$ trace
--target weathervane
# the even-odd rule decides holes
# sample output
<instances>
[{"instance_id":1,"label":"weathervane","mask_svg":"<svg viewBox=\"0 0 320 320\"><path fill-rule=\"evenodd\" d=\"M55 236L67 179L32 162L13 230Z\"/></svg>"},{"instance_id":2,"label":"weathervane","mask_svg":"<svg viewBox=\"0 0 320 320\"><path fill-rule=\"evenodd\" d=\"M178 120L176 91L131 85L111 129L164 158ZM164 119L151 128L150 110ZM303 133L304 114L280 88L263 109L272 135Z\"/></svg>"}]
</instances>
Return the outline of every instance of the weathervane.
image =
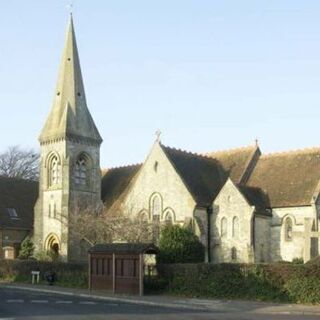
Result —
<instances>
[{"instance_id":1,"label":"weathervane","mask_svg":"<svg viewBox=\"0 0 320 320\"><path fill-rule=\"evenodd\" d=\"M159 128L155 133L156 137L156 141L158 141L159 143L160 139L162 133Z\"/></svg>"}]
</instances>

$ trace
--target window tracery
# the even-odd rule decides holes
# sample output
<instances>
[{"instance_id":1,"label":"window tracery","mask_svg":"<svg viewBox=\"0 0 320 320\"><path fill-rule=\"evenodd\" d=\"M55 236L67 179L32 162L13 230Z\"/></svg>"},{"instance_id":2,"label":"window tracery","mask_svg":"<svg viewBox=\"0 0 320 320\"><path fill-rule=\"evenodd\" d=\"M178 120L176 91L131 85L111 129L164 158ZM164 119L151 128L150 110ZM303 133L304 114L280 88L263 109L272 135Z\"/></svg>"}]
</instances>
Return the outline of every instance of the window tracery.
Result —
<instances>
[{"instance_id":1,"label":"window tracery","mask_svg":"<svg viewBox=\"0 0 320 320\"><path fill-rule=\"evenodd\" d=\"M286 217L285 224L285 240L288 241L292 241L292 219L288 217L287 219Z\"/></svg>"},{"instance_id":2,"label":"window tracery","mask_svg":"<svg viewBox=\"0 0 320 320\"><path fill-rule=\"evenodd\" d=\"M89 162L86 156L84 155L80 155L76 161L74 169L74 183L77 185L84 186L88 185L88 172Z\"/></svg>"}]
</instances>

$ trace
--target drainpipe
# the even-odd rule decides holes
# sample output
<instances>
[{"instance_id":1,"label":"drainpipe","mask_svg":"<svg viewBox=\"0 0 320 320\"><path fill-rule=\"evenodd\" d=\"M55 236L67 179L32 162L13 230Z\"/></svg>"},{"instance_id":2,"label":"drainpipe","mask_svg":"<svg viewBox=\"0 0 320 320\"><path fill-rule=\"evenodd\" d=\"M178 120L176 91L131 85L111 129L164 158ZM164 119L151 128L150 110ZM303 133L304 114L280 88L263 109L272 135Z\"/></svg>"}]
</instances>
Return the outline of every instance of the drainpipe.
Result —
<instances>
[{"instance_id":1,"label":"drainpipe","mask_svg":"<svg viewBox=\"0 0 320 320\"><path fill-rule=\"evenodd\" d=\"M208 263L212 262L211 261L211 215L213 211L212 206L208 206L206 212L207 210L207 229L208 227L207 234L207 251Z\"/></svg>"},{"instance_id":2,"label":"drainpipe","mask_svg":"<svg viewBox=\"0 0 320 320\"><path fill-rule=\"evenodd\" d=\"M312 206L314 214L315 224L315 231L316 231L320 230L318 228L318 216L316 203L317 201L317 197L314 196L312 200L311 206Z\"/></svg>"}]
</instances>

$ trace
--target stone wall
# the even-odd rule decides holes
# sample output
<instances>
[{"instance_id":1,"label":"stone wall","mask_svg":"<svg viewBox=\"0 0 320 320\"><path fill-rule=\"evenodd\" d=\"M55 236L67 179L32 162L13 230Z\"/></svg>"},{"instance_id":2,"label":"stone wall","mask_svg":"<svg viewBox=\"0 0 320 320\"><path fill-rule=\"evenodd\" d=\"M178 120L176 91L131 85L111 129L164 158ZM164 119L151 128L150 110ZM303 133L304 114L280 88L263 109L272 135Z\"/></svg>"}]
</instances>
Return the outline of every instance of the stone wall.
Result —
<instances>
[{"instance_id":1,"label":"stone wall","mask_svg":"<svg viewBox=\"0 0 320 320\"><path fill-rule=\"evenodd\" d=\"M314 218L314 212L312 206L306 206L304 207L274 208L273 207L272 214L273 214L271 228L271 260L274 261L291 261L295 258L304 258L305 239L304 241L305 223L305 218ZM288 217L290 217L293 223L292 226L292 240L290 241L286 240L285 235L284 221Z\"/></svg>"},{"instance_id":2,"label":"stone wall","mask_svg":"<svg viewBox=\"0 0 320 320\"><path fill-rule=\"evenodd\" d=\"M270 233L271 217L263 216L265 215L259 215L255 214L254 223L254 247L255 263L262 263L269 262L270 260Z\"/></svg>"},{"instance_id":3,"label":"stone wall","mask_svg":"<svg viewBox=\"0 0 320 320\"><path fill-rule=\"evenodd\" d=\"M216 263L225 262L236 262L247 263L254 262L253 249L252 223L254 208L249 205L244 197L230 179L229 179L218 195L213 204L213 212L211 216L211 237L212 261ZM227 220L226 234L222 236L222 218ZM233 229L233 222L236 216L238 220L238 231L234 232ZM234 250L236 254L232 255L232 250Z\"/></svg>"},{"instance_id":4,"label":"stone wall","mask_svg":"<svg viewBox=\"0 0 320 320\"><path fill-rule=\"evenodd\" d=\"M158 142L156 142L137 176L134 180L124 201L124 211L133 214L137 214L144 212L151 221L152 217L152 206L154 197L159 197L161 203L159 211L160 213L160 221L164 221L167 213L170 212L174 214L174 223L178 223L182 224L193 219L193 214L196 203L182 181L180 177L176 172Z\"/></svg>"},{"instance_id":5,"label":"stone wall","mask_svg":"<svg viewBox=\"0 0 320 320\"><path fill-rule=\"evenodd\" d=\"M99 146L73 141L74 142L62 140L41 145L40 179L39 184L39 197L35 209L34 234L34 242L36 247L36 251L47 250L47 243L49 238L54 237L59 245L59 254L66 260L77 260L79 253L79 245L75 245L73 239L69 239L69 230L68 222L71 211L71 207L77 206L78 202L82 204L85 202L89 205L97 206L101 204L101 177L99 151ZM82 153L87 154L90 158L90 169L88 173L90 183L86 186L75 187L72 178L73 166L77 158ZM48 156L54 152L59 158L60 162L60 182L53 186L49 185L49 172Z\"/></svg>"}]
</instances>

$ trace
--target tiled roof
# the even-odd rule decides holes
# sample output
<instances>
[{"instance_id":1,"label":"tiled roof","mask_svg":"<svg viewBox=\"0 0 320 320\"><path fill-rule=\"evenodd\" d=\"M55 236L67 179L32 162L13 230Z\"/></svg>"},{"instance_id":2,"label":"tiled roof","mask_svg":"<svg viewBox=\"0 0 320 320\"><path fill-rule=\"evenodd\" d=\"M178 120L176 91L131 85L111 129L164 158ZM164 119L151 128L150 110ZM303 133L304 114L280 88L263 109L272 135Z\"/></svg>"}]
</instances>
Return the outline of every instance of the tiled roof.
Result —
<instances>
[{"instance_id":1,"label":"tiled roof","mask_svg":"<svg viewBox=\"0 0 320 320\"><path fill-rule=\"evenodd\" d=\"M247 185L260 188L268 195L271 207L285 207L310 205L312 198L320 180L320 148L315 148L267 155L261 156L251 176L248 181Z\"/></svg>"},{"instance_id":2,"label":"tiled roof","mask_svg":"<svg viewBox=\"0 0 320 320\"><path fill-rule=\"evenodd\" d=\"M33 227L33 214L34 206L38 196L38 182L31 181L13 178L0 177L0 224L1 228L24 229L31 230ZM17 216L16 218L10 218L7 208L12 208L16 210Z\"/></svg>"},{"instance_id":3,"label":"tiled roof","mask_svg":"<svg viewBox=\"0 0 320 320\"><path fill-rule=\"evenodd\" d=\"M127 166L123 167L113 168L106 171L102 178L101 193L102 199L105 204L106 208L110 208L115 201L120 197L127 187L132 179L141 167L141 163L136 165Z\"/></svg>"},{"instance_id":4,"label":"tiled roof","mask_svg":"<svg viewBox=\"0 0 320 320\"><path fill-rule=\"evenodd\" d=\"M270 206L270 202L268 197L261 189L253 187L243 186L238 186L238 187L241 192L245 197L250 205L255 207L256 212L265 215L270 216L272 215L270 209L269 211Z\"/></svg>"},{"instance_id":5,"label":"tiled roof","mask_svg":"<svg viewBox=\"0 0 320 320\"><path fill-rule=\"evenodd\" d=\"M159 249L154 245L153 244L133 243L111 243L109 244L98 244L89 249L90 254L91 253L98 253L113 254L111 253L120 254L141 254L143 253L154 254L158 253Z\"/></svg>"},{"instance_id":6,"label":"tiled roof","mask_svg":"<svg viewBox=\"0 0 320 320\"><path fill-rule=\"evenodd\" d=\"M205 155L218 160L231 179L236 183L241 183L245 182L244 178L245 180L250 175L250 171L254 165L261 153L257 146L250 146L246 147L228 150L206 153Z\"/></svg>"},{"instance_id":7,"label":"tiled roof","mask_svg":"<svg viewBox=\"0 0 320 320\"><path fill-rule=\"evenodd\" d=\"M205 206L210 205L221 189L227 179L227 175L219 162L215 159L202 155L195 154L180 150L161 145L162 148L179 175L194 198L198 205L202 205Z\"/></svg>"}]
</instances>

